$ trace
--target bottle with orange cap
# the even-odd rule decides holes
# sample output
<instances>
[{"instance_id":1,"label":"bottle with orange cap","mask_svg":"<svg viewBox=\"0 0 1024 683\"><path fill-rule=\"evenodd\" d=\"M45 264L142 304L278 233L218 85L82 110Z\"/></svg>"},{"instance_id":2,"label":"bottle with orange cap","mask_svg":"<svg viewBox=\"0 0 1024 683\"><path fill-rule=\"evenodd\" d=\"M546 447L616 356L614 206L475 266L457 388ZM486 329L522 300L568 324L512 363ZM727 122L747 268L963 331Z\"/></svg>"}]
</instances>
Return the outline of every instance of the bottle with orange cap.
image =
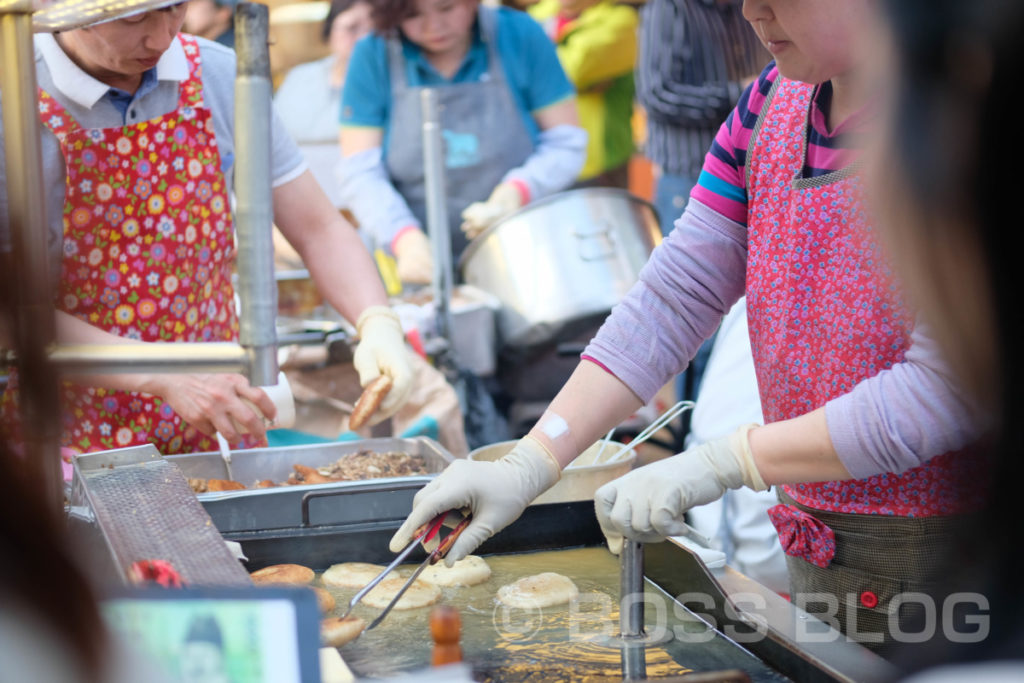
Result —
<instances>
[{"instance_id":1,"label":"bottle with orange cap","mask_svg":"<svg viewBox=\"0 0 1024 683\"><path fill-rule=\"evenodd\" d=\"M460 644L461 619L457 608L449 605L438 605L431 610L429 621L431 636L434 642L431 664L436 667L459 662L463 659Z\"/></svg>"}]
</instances>

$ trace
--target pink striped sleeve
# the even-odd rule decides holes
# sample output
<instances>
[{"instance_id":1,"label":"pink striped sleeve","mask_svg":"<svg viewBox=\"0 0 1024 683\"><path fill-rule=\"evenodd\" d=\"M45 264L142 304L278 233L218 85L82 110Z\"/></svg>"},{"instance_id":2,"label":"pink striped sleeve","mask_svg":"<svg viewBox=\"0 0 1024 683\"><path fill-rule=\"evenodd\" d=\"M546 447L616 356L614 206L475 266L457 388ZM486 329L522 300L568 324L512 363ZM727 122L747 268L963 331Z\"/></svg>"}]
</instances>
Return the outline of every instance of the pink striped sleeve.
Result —
<instances>
[{"instance_id":1,"label":"pink striped sleeve","mask_svg":"<svg viewBox=\"0 0 1024 683\"><path fill-rule=\"evenodd\" d=\"M763 72L754 85L747 89L732 112L720 128L711 147L706 156L701 175L691 196L731 220L745 225L747 218L747 197L745 185L746 156L753 129L767 93L778 74L777 68L772 65Z\"/></svg>"}]
</instances>

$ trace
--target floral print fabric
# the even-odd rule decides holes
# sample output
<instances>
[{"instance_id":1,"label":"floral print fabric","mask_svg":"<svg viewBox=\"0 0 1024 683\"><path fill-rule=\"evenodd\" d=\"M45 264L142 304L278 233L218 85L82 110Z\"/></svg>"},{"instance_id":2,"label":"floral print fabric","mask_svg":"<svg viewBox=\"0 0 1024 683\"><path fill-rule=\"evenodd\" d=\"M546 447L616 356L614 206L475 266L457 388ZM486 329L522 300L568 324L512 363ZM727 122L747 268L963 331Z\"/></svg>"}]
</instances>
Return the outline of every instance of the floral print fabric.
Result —
<instances>
[{"instance_id":1,"label":"floral print fabric","mask_svg":"<svg viewBox=\"0 0 1024 683\"><path fill-rule=\"evenodd\" d=\"M777 95L765 105L750 160L747 296L752 347L766 422L779 421L807 413L902 360L909 345L913 319L904 306L861 199L861 181L852 170L800 183L813 86L781 79ZM902 474L882 474L860 480L800 484L783 488L794 500L809 507L847 513L911 516L947 515L975 508L983 491L971 481L968 458L961 454L944 454Z\"/></svg>"},{"instance_id":2,"label":"floral print fabric","mask_svg":"<svg viewBox=\"0 0 1024 683\"><path fill-rule=\"evenodd\" d=\"M767 513L778 534L782 549L788 555L801 558L819 567L824 568L830 565L835 556L836 548L835 533L825 523L791 505L778 504L768 509Z\"/></svg>"},{"instance_id":3,"label":"floral print fabric","mask_svg":"<svg viewBox=\"0 0 1024 683\"><path fill-rule=\"evenodd\" d=\"M67 167L62 268L57 300L58 308L119 337L149 342L235 341L238 331L231 275L235 256L231 214L210 112L203 108L200 51L194 38L178 35L189 61L190 77L180 84L178 110L151 120L119 128L83 129L46 91L39 94L39 118L59 139ZM185 423L158 397L66 383L63 387L65 446L84 452L152 443L164 454L216 449L216 442Z\"/></svg>"}]
</instances>

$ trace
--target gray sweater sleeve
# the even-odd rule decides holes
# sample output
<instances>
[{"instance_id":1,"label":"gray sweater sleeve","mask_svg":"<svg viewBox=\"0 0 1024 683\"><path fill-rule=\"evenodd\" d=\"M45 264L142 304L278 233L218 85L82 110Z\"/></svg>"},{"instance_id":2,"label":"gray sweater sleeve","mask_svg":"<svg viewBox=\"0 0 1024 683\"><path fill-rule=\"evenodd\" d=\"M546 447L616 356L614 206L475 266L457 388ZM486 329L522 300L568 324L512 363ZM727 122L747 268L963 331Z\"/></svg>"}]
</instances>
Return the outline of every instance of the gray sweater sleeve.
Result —
<instances>
[{"instance_id":1,"label":"gray sweater sleeve","mask_svg":"<svg viewBox=\"0 0 1024 683\"><path fill-rule=\"evenodd\" d=\"M983 426L966 401L964 393L957 385L936 344L928 335L927 327L919 322L912 335L912 344L901 362L858 384L849 392L828 402L825 407L829 434L843 464L855 478L863 478L884 472L900 473L922 464L934 456L964 448L980 436Z\"/></svg>"}]
</instances>

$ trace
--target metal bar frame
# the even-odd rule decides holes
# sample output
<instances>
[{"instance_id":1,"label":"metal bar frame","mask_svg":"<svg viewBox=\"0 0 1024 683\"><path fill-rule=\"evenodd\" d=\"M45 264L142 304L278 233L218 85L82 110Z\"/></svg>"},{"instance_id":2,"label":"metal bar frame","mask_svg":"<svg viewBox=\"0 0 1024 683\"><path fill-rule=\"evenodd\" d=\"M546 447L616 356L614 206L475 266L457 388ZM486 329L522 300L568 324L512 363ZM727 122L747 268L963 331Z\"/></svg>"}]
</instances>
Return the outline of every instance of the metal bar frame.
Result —
<instances>
[{"instance_id":1,"label":"metal bar frame","mask_svg":"<svg viewBox=\"0 0 1024 683\"><path fill-rule=\"evenodd\" d=\"M446 172L444 158L444 146L437 90L432 88L423 88L420 93L423 137L424 169L427 229L434 251L434 302L437 313L437 325L439 336L451 343L451 315L450 306L453 284L451 242L447 204Z\"/></svg>"},{"instance_id":2,"label":"metal bar frame","mask_svg":"<svg viewBox=\"0 0 1024 683\"><path fill-rule=\"evenodd\" d=\"M5 4L0 0L0 77L7 176L8 215L11 228L13 297L10 321L14 328L13 342L18 355L17 365L22 376L20 408L23 418L24 448L27 459L39 466L48 484L46 494L56 509L63 503L63 490L59 451L60 417L53 409L59 403L57 374L47 362L47 349L56 337L49 271L40 141L37 125L37 82L35 76L31 5L28 1Z\"/></svg>"}]
</instances>

